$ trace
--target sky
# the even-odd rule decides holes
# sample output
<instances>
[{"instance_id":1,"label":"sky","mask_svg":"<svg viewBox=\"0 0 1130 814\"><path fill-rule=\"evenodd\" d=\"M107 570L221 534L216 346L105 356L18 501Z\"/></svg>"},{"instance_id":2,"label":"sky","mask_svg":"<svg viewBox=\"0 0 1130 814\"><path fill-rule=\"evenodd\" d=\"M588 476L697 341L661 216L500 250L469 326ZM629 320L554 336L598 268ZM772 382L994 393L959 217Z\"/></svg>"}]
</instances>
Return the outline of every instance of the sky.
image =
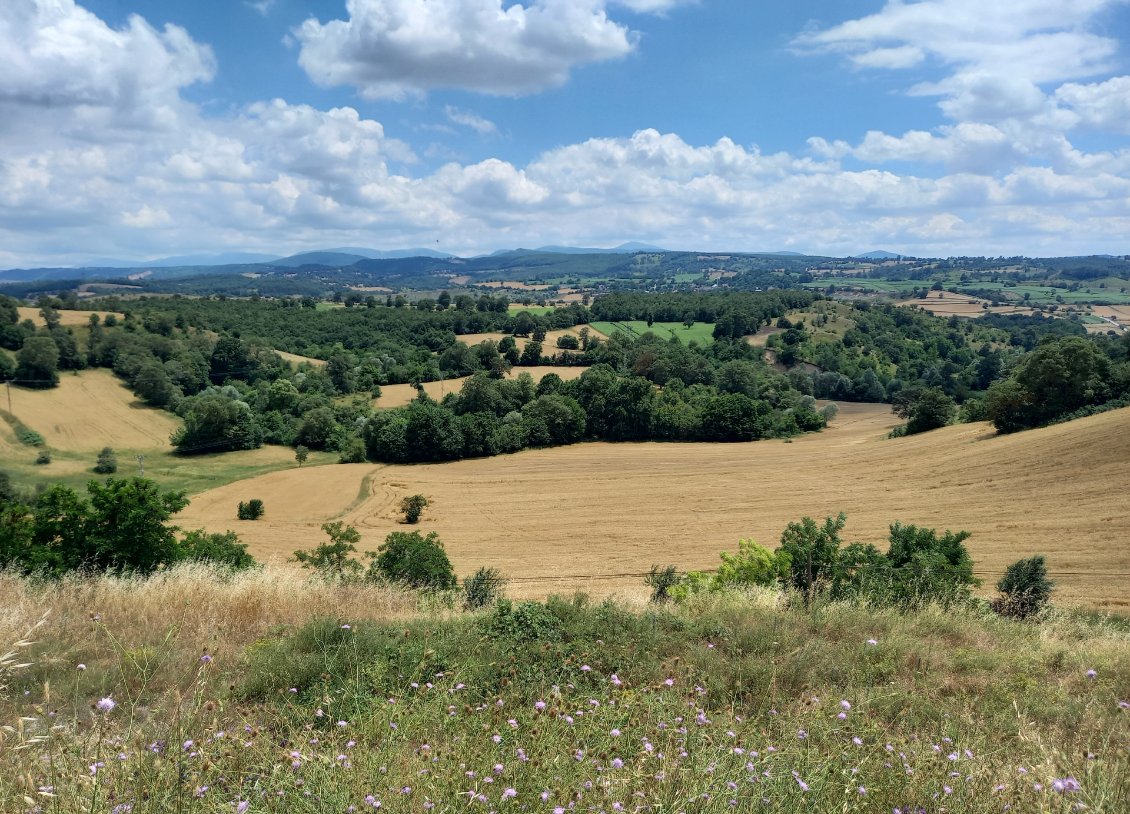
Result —
<instances>
[{"instance_id":1,"label":"sky","mask_svg":"<svg viewBox=\"0 0 1130 814\"><path fill-rule=\"evenodd\" d=\"M141 261L174 255L246 251L280 255L329 247L429 248L466 256L511 248L556 245L607 247L634 240L685 251L782 251L844 256L879 249L917 256L1128 254L1130 250L1130 0L520 0L0 0L0 268L79 265L97 257Z\"/></svg>"}]
</instances>

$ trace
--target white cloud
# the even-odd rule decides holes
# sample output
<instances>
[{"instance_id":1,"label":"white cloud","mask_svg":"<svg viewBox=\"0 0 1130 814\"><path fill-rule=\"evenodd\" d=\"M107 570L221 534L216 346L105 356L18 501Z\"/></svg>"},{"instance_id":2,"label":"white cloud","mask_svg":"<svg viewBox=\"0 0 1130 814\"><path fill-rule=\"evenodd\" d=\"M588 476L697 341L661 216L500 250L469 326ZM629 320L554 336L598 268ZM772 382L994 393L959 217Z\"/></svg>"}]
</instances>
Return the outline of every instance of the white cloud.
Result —
<instances>
[{"instance_id":1,"label":"white cloud","mask_svg":"<svg viewBox=\"0 0 1130 814\"><path fill-rule=\"evenodd\" d=\"M1087 30L1098 13L1127 0L1011 0L1005 3L987 3L982 0L890 0L880 12L821 30L807 32L793 42L799 48L843 53L857 68L907 69L935 65L948 72L942 80L915 85L914 94L942 96L941 108L951 119L993 122L1040 113L1045 101L1040 85L1091 76L1109 70L1118 49L1117 39Z\"/></svg>"},{"instance_id":2,"label":"white cloud","mask_svg":"<svg viewBox=\"0 0 1130 814\"><path fill-rule=\"evenodd\" d=\"M325 110L279 99L254 103L226 117L211 117L181 98L180 89L213 73L211 53L177 28L158 32L138 17L118 32L67 0L0 4L0 44L38 43L37 48L0 48L0 102L9 126L0 126L0 265L52 264L94 255L155 256L226 248L280 252L336 245L435 245L460 253L566 241L609 245L629 239L707 250L791 248L839 254L877 245L913 254L1123 252L1130 227L1130 149L1083 153L1064 135L1072 126L1124 131L1130 78L1118 77L1092 83L1068 82L1046 96L1033 76L1019 76L1015 86L998 70L975 82L975 67L964 63L935 90L964 118L943 127L894 135L873 131L851 141L811 138L808 155L763 152L725 137L708 144L689 143L676 133L645 129L626 137L593 139L552 149L521 165L496 157L468 164L454 159L434 171L424 170L411 148L350 106ZM491 122L452 106L444 110L448 122L489 134ZM886 67L912 63L915 53L877 56ZM138 64L127 73L116 51L133 54ZM1007 113L990 122L984 110ZM878 49L910 45L883 41Z\"/></svg>"},{"instance_id":3,"label":"white cloud","mask_svg":"<svg viewBox=\"0 0 1130 814\"><path fill-rule=\"evenodd\" d=\"M494 123L472 112L462 110L447 104L444 111L447 118L454 123L469 128L482 135L495 135L499 130Z\"/></svg>"},{"instance_id":4,"label":"white cloud","mask_svg":"<svg viewBox=\"0 0 1130 814\"><path fill-rule=\"evenodd\" d=\"M258 13L263 16L267 16L278 0L244 0L245 4L246 5Z\"/></svg>"},{"instance_id":5,"label":"white cloud","mask_svg":"<svg viewBox=\"0 0 1130 814\"><path fill-rule=\"evenodd\" d=\"M456 88L501 95L524 95L563 84L574 67L623 57L633 50L636 37L606 16L603 0L529 0L527 5L515 3L504 6L502 0L347 0L348 19L321 23L311 17L293 32L301 46L299 61L313 81L323 86L354 85L365 98L403 98L441 88Z\"/></svg>"},{"instance_id":6,"label":"white cloud","mask_svg":"<svg viewBox=\"0 0 1130 814\"><path fill-rule=\"evenodd\" d=\"M661 14L679 5L698 2L698 0L612 0L617 5L622 6L638 13L652 13Z\"/></svg>"},{"instance_id":7,"label":"white cloud","mask_svg":"<svg viewBox=\"0 0 1130 814\"><path fill-rule=\"evenodd\" d=\"M1058 88L1055 94L1056 99L1080 117L1081 123L1086 126L1124 134L1130 134L1130 76L1118 76L1100 83L1088 84L1067 83Z\"/></svg>"},{"instance_id":8,"label":"white cloud","mask_svg":"<svg viewBox=\"0 0 1130 814\"><path fill-rule=\"evenodd\" d=\"M184 29L171 24L158 32L139 16L131 16L126 27L117 31L71 0L6 0L0 12L0 104L47 108L80 107L111 109L127 116L177 103L179 90L192 83L211 80L216 68L213 54L207 46L194 42Z\"/></svg>"}]
</instances>

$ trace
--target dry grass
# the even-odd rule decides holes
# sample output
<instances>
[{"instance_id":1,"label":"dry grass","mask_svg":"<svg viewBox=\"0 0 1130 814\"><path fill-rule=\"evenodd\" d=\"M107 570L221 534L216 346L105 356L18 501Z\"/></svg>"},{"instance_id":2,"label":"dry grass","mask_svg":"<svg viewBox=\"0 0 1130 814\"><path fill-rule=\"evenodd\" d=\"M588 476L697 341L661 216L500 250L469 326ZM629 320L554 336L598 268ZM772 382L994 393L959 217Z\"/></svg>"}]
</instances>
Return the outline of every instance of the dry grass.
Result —
<instances>
[{"instance_id":1,"label":"dry grass","mask_svg":"<svg viewBox=\"0 0 1130 814\"><path fill-rule=\"evenodd\" d=\"M119 319L125 318L123 314L115 312L82 310L59 310L60 324L67 327L84 326L88 325L91 314L97 314L103 320L108 316L112 314ZM18 307L19 320L31 319L38 327L46 325L39 308L35 307Z\"/></svg>"},{"instance_id":2,"label":"dry grass","mask_svg":"<svg viewBox=\"0 0 1130 814\"><path fill-rule=\"evenodd\" d=\"M374 402L374 406L384 409L406 406L418 397L416 389L411 384L382 385L380 398ZM582 367L529 366L514 368L507 374L507 378L515 378L523 372L529 373L536 383L549 373L555 373L563 380L571 380L579 377L588 368ZM468 377L460 377L446 380L423 383L423 388L430 398L440 400L448 393L459 392Z\"/></svg>"},{"instance_id":3,"label":"dry grass","mask_svg":"<svg viewBox=\"0 0 1130 814\"><path fill-rule=\"evenodd\" d=\"M682 569L716 566L719 552L747 536L774 547L788 521L847 512L846 540L884 544L892 521L971 531L968 547L989 589L1011 561L1038 553L1046 554L1060 604L1130 609L1126 588L1130 566L1130 506L1124 491L1126 461L1130 459L1130 410L1117 411L1053 427L1000 437L986 424L960 425L913 437L888 440L885 433L897 422L886 406L846 404L829 430L790 442L770 441L742 444L591 443L439 465L389 466L371 465L295 470L232 484L200 495L184 514L183 525L221 531L231 527L235 505L250 494L266 501L266 520L238 526L256 557L280 559L322 541L317 524L337 517L359 528L363 548L375 549L389 532L400 528L396 506L403 496L422 492L430 501L419 529L438 532L461 576L482 565L498 567L511 579L510 594L523 597L583 589L597 595L636 591L651 564L675 563Z\"/></svg>"},{"instance_id":4,"label":"dry grass","mask_svg":"<svg viewBox=\"0 0 1130 814\"><path fill-rule=\"evenodd\" d=\"M270 566L220 579L212 568L188 563L148 579L102 576L95 579L75 578L40 585L0 571L0 642L14 642L48 612L46 629L55 645L49 659L75 665L113 657L102 641L95 641L92 628L95 622L109 630L127 647L155 644L175 631L175 641L191 663L205 647L211 652L238 653L278 626L298 626L317 616L337 616L347 612L351 618L381 621L412 617L417 614L418 598L399 589L370 585L339 585L308 579L308 574L295 568Z\"/></svg>"},{"instance_id":5,"label":"dry grass","mask_svg":"<svg viewBox=\"0 0 1130 814\"><path fill-rule=\"evenodd\" d=\"M152 448L169 449L169 436L180 424L179 420L168 412L144 406L110 370L85 370L81 375L63 374L58 387L46 390L11 389L12 413L30 428L42 434L49 447L79 452L96 451L106 446L134 449Z\"/></svg>"}]
</instances>

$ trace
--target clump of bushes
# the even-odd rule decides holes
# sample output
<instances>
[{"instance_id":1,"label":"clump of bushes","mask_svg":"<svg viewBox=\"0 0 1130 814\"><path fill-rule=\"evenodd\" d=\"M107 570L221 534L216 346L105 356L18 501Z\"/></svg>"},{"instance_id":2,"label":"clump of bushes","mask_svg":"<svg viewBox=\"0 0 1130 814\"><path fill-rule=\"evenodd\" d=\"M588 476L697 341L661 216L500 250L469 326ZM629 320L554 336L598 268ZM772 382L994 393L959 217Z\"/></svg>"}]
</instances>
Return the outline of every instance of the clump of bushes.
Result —
<instances>
[{"instance_id":1,"label":"clump of bushes","mask_svg":"<svg viewBox=\"0 0 1130 814\"><path fill-rule=\"evenodd\" d=\"M485 567L481 567L470 577L465 578L463 582L463 607L468 610L477 610L494 603L497 599L501 598L506 581L498 569Z\"/></svg>"},{"instance_id":2,"label":"clump of bushes","mask_svg":"<svg viewBox=\"0 0 1130 814\"><path fill-rule=\"evenodd\" d=\"M102 449L99 453L93 471L99 474L113 474L117 472L118 464L115 451L111 447L107 446Z\"/></svg>"},{"instance_id":3,"label":"clump of bushes","mask_svg":"<svg viewBox=\"0 0 1130 814\"><path fill-rule=\"evenodd\" d=\"M1008 567L1005 574L997 584L997 589L1002 595L992 602L992 607L995 612L1003 616L1024 620L1037 616L1047 607L1054 584L1048 578L1045 558L1041 555L1017 561Z\"/></svg>"},{"instance_id":4,"label":"clump of bushes","mask_svg":"<svg viewBox=\"0 0 1130 814\"><path fill-rule=\"evenodd\" d=\"M242 570L256 566L256 562L247 550L247 545L240 542L238 536L232 531L221 533L209 533L201 528L187 532L180 546L182 560L214 563L236 570Z\"/></svg>"},{"instance_id":5,"label":"clump of bushes","mask_svg":"<svg viewBox=\"0 0 1130 814\"><path fill-rule=\"evenodd\" d=\"M262 500L258 499L251 499L246 502L239 502L237 510L237 517L241 520L258 520L264 515L264 505Z\"/></svg>"},{"instance_id":6,"label":"clump of bushes","mask_svg":"<svg viewBox=\"0 0 1130 814\"><path fill-rule=\"evenodd\" d=\"M365 552L369 562L367 568L352 555L357 551L356 544L360 542L360 533L354 528L338 521L321 526L331 540L310 551L294 551L294 560L326 579L338 581L396 582L413 588L440 591L454 589L457 584L455 573L441 541L434 531L425 536L417 532L391 532L377 552Z\"/></svg>"},{"instance_id":7,"label":"clump of bushes","mask_svg":"<svg viewBox=\"0 0 1130 814\"><path fill-rule=\"evenodd\" d=\"M52 463L52 456L49 450L43 448L38 454L34 464L39 465L46 465Z\"/></svg>"},{"instance_id":8,"label":"clump of bushes","mask_svg":"<svg viewBox=\"0 0 1130 814\"><path fill-rule=\"evenodd\" d=\"M416 494L404 498L400 504L400 509L403 514L405 524L414 524L418 522L423 510L429 502L424 495Z\"/></svg>"}]
</instances>

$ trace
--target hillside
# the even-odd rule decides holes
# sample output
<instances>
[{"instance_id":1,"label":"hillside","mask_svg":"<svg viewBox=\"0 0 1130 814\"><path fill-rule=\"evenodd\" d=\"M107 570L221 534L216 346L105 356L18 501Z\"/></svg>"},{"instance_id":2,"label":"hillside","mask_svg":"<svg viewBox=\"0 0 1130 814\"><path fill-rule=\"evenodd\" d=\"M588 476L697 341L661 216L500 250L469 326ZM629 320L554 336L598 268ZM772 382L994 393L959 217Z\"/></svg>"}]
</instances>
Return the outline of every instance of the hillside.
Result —
<instances>
[{"instance_id":1,"label":"hillside","mask_svg":"<svg viewBox=\"0 0 1130 814\"><path fill-rule=\"evenodd\" d=\"M719 549L731 549L745 536L774 547L785 524L801 517L847 512L846 540L884 543L891 521L970 531L969 550L989 589L1010 562L1039 552L1047 556L1060 603L1122 609L1130 607L1124 584L1130 571L1130 506L1124 496L1125 461L1130 460L1130 409L1009 436L996 436L987 424L957 425L915 437L887 440L886 433L897 422L886 405L848 405L829 430L794 440L736 444L592 443L440 465L382 466L365 464L329 469L294 469L231 484L198 495L179 521L187 527L205 526L212 530L236 529L257 557L280 559L321 542L320 522L339 518L360 528L363 550L376 548L388 532L398 529L396 505L403 496L421 492L430 499L420 530L438 532L461 575L481 565L497 566L510 578L512 595L537 596L580 589L599 595L637 589L651 564L675 563L682 569L715 566ZM253 496L265 500L267 516L254 524L234 521L236 503Z\"/></svg>"}]
</instances>

